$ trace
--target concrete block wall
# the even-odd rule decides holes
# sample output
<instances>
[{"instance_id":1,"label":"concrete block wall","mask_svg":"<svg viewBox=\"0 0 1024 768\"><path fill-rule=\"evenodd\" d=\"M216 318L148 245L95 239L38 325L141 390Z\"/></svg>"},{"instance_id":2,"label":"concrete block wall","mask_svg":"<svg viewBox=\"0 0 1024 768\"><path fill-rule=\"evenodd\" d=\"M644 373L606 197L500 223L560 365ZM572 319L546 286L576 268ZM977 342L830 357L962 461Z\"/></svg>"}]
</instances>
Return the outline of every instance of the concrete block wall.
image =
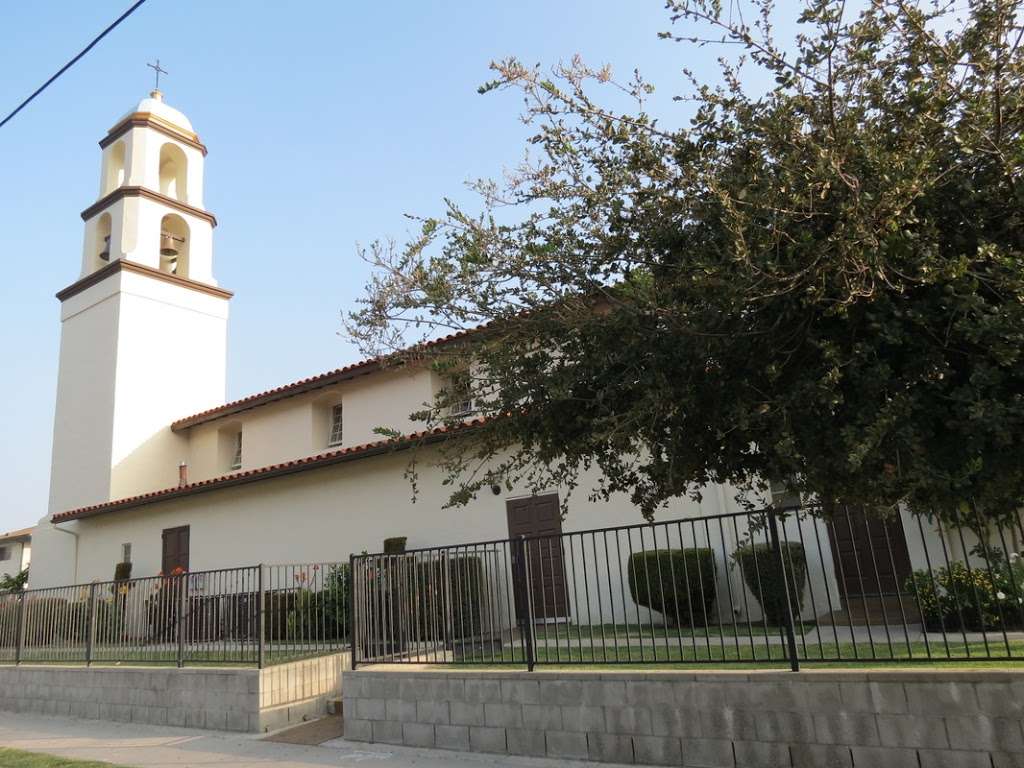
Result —
<instances>
[{"instance_id":1,"label":"concrete block wall","mask_svg":"<svg viewBox=\"0 0 1024 768\"><path fill-rule=\"evenodd\" d=\"M0 666L0 710L80 717L90 719L247 732L264 732L281 728L326 713L328 701L342 695L342 672L351 664L348 652L264 668L208 668L44 666L40 665Z\"/></svg>"},{"instance_id":2,"label":"concrete block wall","mask_svg":"<svg viewBox=\"0 0 1024 768\"><path fill-rule=\"evenodd\" d=\"M680 672L428 672L373 668L346 673L344 693L345 735L349 740L458 750L636 764L738 768L938 768L946 766L992 768L1024 766L1024 671L942 671Z\"/></svg>"},{"instance_id":3,"label":"concrete block wall","mask_svg":"<svg viewBox=\"0 0 1024 768\"><path fill-rule=\"evenodd\" d=\"M255 731L260 729L259 687L260 677L257 669L215 669L197 668L171 669L155 667L93 667L24 665L19 667L0 667L0 710L71 716L91 719L236 731Z\"/></svg>"}]
</instances>

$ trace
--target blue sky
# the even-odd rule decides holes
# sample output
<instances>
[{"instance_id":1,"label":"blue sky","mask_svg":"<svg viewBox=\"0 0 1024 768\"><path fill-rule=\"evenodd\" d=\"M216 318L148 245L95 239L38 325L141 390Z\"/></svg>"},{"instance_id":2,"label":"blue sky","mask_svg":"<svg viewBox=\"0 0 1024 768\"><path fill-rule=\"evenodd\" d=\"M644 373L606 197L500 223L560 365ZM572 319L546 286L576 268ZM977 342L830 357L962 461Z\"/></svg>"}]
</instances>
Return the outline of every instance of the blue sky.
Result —
<instances>
[{"instance_id":1,"label":"blue sky","mask_svg":"<svg viewBox=\"0 0 1024 768\"><path fill-rule=\"evenodd\" d=\"M668 125L683 123L686 107L670 100L683 86L679 72L683 65L710 72L715 51L691 51L656 38L670 24L661 0L518 0L513 3L446 2L395 3L150 0L0 132L0 239L4 251L0 327L5 375L0 378L4 438L0 443L0 530L31 524L45 513L59 341L58 304L53 294L77 279L82 239L80 212L97 198L100 153L96 142L152 88L152 72L144 65L158 56L169 73L162 86L168 103L187 113L210 152L206 166L206 204L221 223L215 232L214 272L222 285L234 291L229 330L228 398L234 398L345 364L359 355L340 333L339 313L353 308L368 274L355 245L384 237L404 238L409 229L403 213L440 213L442 196L470 202L465 180L498 175L522 156L526 130L518 120L521 99L511 92L479 96L475 88L489 77L488 61L510 55L549 65L578 53L594 64L609 63L623 79L636 67L659 88L650 107ZM130 4L129 0L42 0L34 3L6 3L0 14L6 44L0 50L0 112L7 113Z\"/></svg>"}]
</instances>

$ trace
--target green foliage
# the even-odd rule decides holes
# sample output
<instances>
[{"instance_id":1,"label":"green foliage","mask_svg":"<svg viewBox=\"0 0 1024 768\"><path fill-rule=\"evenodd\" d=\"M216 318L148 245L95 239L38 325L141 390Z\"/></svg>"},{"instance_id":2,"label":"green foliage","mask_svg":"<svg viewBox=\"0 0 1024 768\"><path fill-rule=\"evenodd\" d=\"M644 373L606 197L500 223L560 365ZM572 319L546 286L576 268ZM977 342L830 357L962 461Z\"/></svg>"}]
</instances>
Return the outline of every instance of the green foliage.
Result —
<instances>
[{"instance_id":1,"label":"green foliage","mask_svg":"<svg viewBox=\"0 0 1024 768\"><path fill-rule=\"evenodd\" d=\"M287 638L273 638L298 640L305 639L340 640L348 637L348 606L350 569L348 563L329 566L322 588L316 589L302 589L290 594L286 607L287 613L284 625L287 631ZM268 606L271 611L275 610L274 606Z\"/></svg>"},{"instance_id":2,"label":"green foliage","mask_svg":"<svg viewBox=\"0 0 1024 768\"><path fill-rule=\"evenodd\" d=\"M404 569L405 584L404 595L416 595L415 601L411 605L407 597L397 596L393 604L397 610L406 610L408 615L417 616L421 638L443 637L446 632L457 638L482 634L484 618L483 611L485 582L483 564L480 557L473 555L455 555L424 562L415 562L415 572L411 569Z\"/></svg>"},{"instance_id":3,"label":"green foliage","mask_svg":"<svg viewBox=\"0 0 1024 768\"><path fill-rule=\"evenodd\" d=\"M380 242L363 254L377 266L362 307L346 321L352 335L368 353L396 352L407 345L409 328L424 329L422 338L487 324L486 331L454 343L399 352L397 361L472 370L474 409L489 420L442 450L452 504L464 504L492 483L571 488L598 469L595 496L625 493L648 517L669 499L720 482L746 489L767 477L799 478L795 492L885 509L898 502L955 517L963 499L974 499L987 517L1009 516L1024 503L1024 131L1024 46L1018 45L1023 0L960 4L897 0L855 4L818 0L802 5L798 39L775 40L772 29L788 29L766 0L747 19L721 0L669 0L681 62L706 41L723 41L722 78L689 81L677 111L658 121L645 107L652 85L573 60L548 73L513 59L497 62L486 92L514 91L524 99L532 157L504 182L481 182L479 212L449 202L403 249ZM418 415L430 425L460 423L450 409L463 394L449 391Z\"/></svg>"},{"instance_id":4,"label":"green foliage","mask_svg":"<svg viewBox=\"0 0 1024 768\"><path fill-rule=\"evenodd\" d=\"M63 598L38 596L31 593L25 599L23 630L24 645L43 646L84 642L86 635L86 627L88 611L87 589L76 601ZM18 609L17 601L5 605L5 612L10 611L12 618Z\"/></svg>"},{"instance_id":5,"label":"green foliage","mask_svg":"<svg viewBox=\"0 0 1024 768\"><path fill-rule=\"evenodd\" d=\"M806 554L802 545L795 542L784 542L781 547L785 568L785 573L772 547L768 543L750 544L739 547L733 554L734 561L740 566L745 583L750 591L758 601L769 624L780 626L786 622L786 595L784 582L788 587L791 607L795 618L801 613L807 574Z\"/></svg>"},{"instance_id":6,"label":"green foliage","mask_svg":"<svg viewBox=\"0 0 1024 768\"><path fill-rule=\"evenodd\" d=\"M629 591L634 602L661 614L668 626L702 626L710 620L714 620L717 589L715 557L713 551L707 548L665 549L634 553L627 562Z\"/></svg>"},{"instance_id":7,"label":"green foliage","mask_svg":"<svg viewBox=\"0 0 1024 768\"><path fill-rule=\"evenodd\" d=\"M29 572L27 567L13 576L6 574L0 576L0 593L7 592L13 592L22 591L27 584Z\"/></svg>"},{"instance_id":8,"label":"green foliage","mask_svg":"<svg viewBox=\"0 0 1024 768\"><path fill-rule=\"evenodd\" d=\"M947 567L939 567L932 575L925 570L917 570L908 579L905 585L906 592L916 596L927 629L934 631L977 631L1003 629L1018 629L1024 626L1024 563L1016 552L1008 558L998 548L990 548L986 559L983 549L970 565L960 561L954 561Z\"/></svg>"},{"instance_id":9,"label":"green foliage","mask_svg":"<svg viewBox=\"0 0 1024 768\"><path fill-rule=\"evenodd\" d=\"M131 579L132 569L133 564L130 562L120 562L115 565L114 580L116 582L126 581Z\"/></svg>"}]
</instances>

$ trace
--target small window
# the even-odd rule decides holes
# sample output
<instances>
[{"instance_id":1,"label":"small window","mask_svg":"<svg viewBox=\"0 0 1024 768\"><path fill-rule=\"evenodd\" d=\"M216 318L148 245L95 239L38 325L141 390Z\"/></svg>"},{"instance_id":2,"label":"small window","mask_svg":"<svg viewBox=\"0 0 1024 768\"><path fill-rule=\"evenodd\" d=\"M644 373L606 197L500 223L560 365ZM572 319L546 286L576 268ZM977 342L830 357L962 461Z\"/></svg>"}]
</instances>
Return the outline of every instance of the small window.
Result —
<instances>
[{"instance_id":1,"label":"small window","mask_svg":"<svg viewBox=\"0 0 1024 768\"><path fill-rule=\"evenodd\" d=\"M449 378L448 389L450 414L454 417L461 417L470 415L475 411L471 388L471 381L468 373L462 373Z\"/></svg>"},{"instance_id":2,"label":"small window","mask_svg":"<svg viewBox=\"0 0 1024 768\"><path fill-rule=\"evenodd\" d=\"M0 561L6 561L11 558L10 547L8 546L0 546Z\"/></svg>"},{"instance_id":3,"label":"small window","mask_svg":"<svg viewBox=\"0 0 1024 768\"><path fill-rule=\"evenodd\" d=\"M792 489L788 481L780 480L774 480L769 484L771 497L771 502L773 507L780 509L799 507L801 502L800 496L798 492Z\"/></svg>"},{"instance_id":4,"label":"small window","mask_svg":"<svg viewBox=\"0 0 1024 768\"><path fill-rule=\"evenodd\" d=\"M235 436L234 448L230 468L233 469L240 469L242 464L242 433L240 430Z\"/></svg>"},{"instance_id":5,"label":"small window","mask_svg":"<svg viewBox=\"0 0 1024 768\"><path fill-rule=\"evenodd\" d=\"M343 441L343 408L342 404L335 404L331 410L331 419L328 446L332 447L341 445Z\"/></svg>"},{"instance_id":6,"label":"small window","mask_svg":"<svg viewBox=\"0 0 1024 768\"><path fill-rule=\"evenodd\" d=\"M122 549L121 562L126 563L131 563L132 547L131 543L122 543Z\"/></svg>"}]
</instances>

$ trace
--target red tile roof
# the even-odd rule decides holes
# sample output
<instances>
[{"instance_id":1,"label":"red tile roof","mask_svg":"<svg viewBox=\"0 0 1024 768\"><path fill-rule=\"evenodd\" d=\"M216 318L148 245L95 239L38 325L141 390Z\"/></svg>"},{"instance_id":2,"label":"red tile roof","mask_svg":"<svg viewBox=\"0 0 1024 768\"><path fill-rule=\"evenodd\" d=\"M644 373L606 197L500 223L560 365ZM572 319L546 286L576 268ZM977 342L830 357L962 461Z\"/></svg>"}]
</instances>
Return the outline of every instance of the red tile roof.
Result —
<instances>
[{"instance_id":1,"label":"red tile roof","mask_svg":"<svg viewBox=\"0 0 1024 768\"><path fill-rule=\"evenodd\" d=\"M14 530L0 534L0 541L11 541L31 538L31 536L34 531L34 527L29 527L24 529Z\"/></svg>"},{"instance_id":2,"label":"red tile roof","mask_svg":"<svg viewBox=\"0 0 1024 768\"><path fill-rule=\"evenodd\" d=\"M62 512L52 516L51 522L59 523L142 506L170 499L295 473L406 449L418 444L431 444L447 439L454 433L461 433L485 424L485 419L474 419L451 429L443 427L408 434L400 437L373 442L255 469L237 472L198 482L159 490L135 496Z\"/></svg>"},{"instance_id":3,"label":"red tile roof","mask_svg":"<svg viewBox=\"0 0 1024 768\"><path fill-rule=\"evenodd\" d=\"M171 425L172 431L181 431L200 424L222 418L276 401L333 385L337 383L380 370L392 362L395 358L391 356L381 356L354 363L347 366L239 399L175 421ZM424 343L412 349L429 348L459 340L483 330L487 325L461 331Z\"/></svg>"}]
</instances>

